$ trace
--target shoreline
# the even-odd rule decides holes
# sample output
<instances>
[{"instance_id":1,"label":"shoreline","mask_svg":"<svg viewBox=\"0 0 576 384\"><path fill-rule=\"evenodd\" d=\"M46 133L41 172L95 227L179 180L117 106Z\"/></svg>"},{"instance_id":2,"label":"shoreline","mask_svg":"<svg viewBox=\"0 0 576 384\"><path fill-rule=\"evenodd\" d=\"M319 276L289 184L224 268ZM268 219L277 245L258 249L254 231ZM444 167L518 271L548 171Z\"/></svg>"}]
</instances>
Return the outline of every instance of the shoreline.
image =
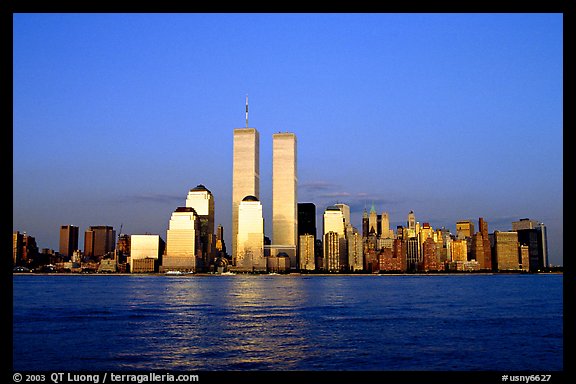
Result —
<instances>
[{"instance_id":1,"label":"shoreline","mask_svg":"<svg viewBox=\"0 0 576 384\"><path fill-rule=\"evenodd\" d=\"M217 273L195 273L179 275L168 275L159 272L147 273L85 273L63 272L13 272L12 275L58 276L153 276L180 277L214 277L237 276L268 276L291 277L335 276L404 276L464 276L473 275L478 276L501 275L563 275L563 271L539 272L518 272L514 271L496 272L467 272L439 272L425 273L421 272L415 273L296 273L277 274L273 275L266 273L255 274L247 273L236 273L233 275L224 275Z\"/></svg>"}]
</instances>

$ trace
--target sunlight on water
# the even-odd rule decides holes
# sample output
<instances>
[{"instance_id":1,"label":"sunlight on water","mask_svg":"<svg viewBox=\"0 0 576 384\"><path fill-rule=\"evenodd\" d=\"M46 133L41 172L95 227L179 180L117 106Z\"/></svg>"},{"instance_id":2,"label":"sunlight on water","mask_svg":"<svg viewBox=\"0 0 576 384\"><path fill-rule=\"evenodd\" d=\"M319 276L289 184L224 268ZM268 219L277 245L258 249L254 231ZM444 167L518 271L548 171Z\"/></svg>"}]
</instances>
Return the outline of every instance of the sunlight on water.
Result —
<instances>
[{"instance_id":1,"label":"sunlight on water","mask_svg":"<svg viewBox=\"0 0 576 384\"><path fill-rule=\"evenodd\" d=\"M105 370L171 369L178 370L539 370L562 370L562 275L410 276L174 276L146 275L142 276L14 276L14 368L30 370L82 369ZM31 362L30 355L43 356Z\"/></svg>"}]
</instances>

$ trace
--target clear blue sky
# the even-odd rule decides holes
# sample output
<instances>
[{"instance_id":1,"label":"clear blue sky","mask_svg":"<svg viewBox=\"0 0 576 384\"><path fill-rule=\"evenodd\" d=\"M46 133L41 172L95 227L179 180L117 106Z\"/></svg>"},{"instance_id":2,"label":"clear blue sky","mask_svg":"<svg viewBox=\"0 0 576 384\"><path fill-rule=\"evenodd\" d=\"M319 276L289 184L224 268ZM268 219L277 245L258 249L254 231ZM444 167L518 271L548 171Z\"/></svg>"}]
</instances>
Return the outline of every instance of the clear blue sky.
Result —
<instances>
[{"instance_id":1,"label":"clear blue sky","mask_svg":"<svg viewBox=\"0 0 576 384\"><path fill-rule=\"evenodd\" d=\"M350 204L353 224L360 229L363 208L389 212L392 226L405 225L410 209L419 221L454 231L457 220L485 218L490 230L511 230L511 222L526 217L547 224L551 264L563 264L563 14L516 13L476 14L344 14L90 14L15 14L13 30L13 229L35 236L39 247L58 249L59 225L79 225L82 250L84 231L91 225L110 225L127 234L155 233L165 237L172 210L184 204L188 190L201 183L213 192L216 204L216 222L222 224L230 248L233 128L245 126L245 96L250 100L249 125L260 130L261 199L264 206L267 236L271 236L271 162L272 134L279 131L295 132L298 142L299 201L316 203L318 233L322 230L322 213L327 206L339 202Z\"/></svg>"}]
</instances>

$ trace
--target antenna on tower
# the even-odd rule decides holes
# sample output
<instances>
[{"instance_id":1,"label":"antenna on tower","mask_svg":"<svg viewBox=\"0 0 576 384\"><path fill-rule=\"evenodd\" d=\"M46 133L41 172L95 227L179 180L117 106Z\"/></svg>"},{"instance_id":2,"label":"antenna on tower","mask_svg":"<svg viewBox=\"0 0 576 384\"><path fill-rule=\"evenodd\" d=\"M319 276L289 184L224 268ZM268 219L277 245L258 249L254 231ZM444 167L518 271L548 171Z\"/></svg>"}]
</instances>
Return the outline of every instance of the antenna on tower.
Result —
<instances>
[{"instance_id":1,"label":"antenna on tower","mask_svg":"<svg viewBox=\"0 0 576 384\"><path fill-rule=\"evenodd\" d=\"M249 127L248 122L248 95L246 95L246 128L248 128Z\"/></svg>"}]
</instances>

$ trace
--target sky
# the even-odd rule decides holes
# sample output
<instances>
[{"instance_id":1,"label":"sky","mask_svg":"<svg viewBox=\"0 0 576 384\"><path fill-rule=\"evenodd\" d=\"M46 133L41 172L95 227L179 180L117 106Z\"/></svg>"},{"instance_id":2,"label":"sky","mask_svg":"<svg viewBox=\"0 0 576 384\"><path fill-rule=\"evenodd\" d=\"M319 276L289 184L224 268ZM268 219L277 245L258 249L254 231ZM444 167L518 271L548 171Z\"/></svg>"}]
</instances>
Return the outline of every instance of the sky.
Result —
<instances>
[{"instance_id":1,"label":"sky","mask_svg":"<svg viewBox=\"0 0 576 384\"><path fill-rule=\"evenodd\" d=\"M363 209L389 213L391 228L406 224L408 213L413 210L418 222L455 231L456 221L486 219L490 232L511 230L511 223L525 217L546 224L550 264L563 266L563 15L559 13L181 13L15 13L13 17L13 229L35 237L39 248L59 249L59 226L69 224L79 226L81 250L87 226L110 225L126 234L158 233L165 241L171 213L185 202L188 191L201 183L214 194L216 222L224 227L225 241L231 251L232 163L233 129L245 127L245 98L249 96L249 125L260 132L260 184L266 235L271 237L272 133L293 131L297 138L298 202L314 202L317 210L317 232L321 235L323 210L336 202L350 205L353 225L360 229Z\"/></svg>"}]
</instances>

